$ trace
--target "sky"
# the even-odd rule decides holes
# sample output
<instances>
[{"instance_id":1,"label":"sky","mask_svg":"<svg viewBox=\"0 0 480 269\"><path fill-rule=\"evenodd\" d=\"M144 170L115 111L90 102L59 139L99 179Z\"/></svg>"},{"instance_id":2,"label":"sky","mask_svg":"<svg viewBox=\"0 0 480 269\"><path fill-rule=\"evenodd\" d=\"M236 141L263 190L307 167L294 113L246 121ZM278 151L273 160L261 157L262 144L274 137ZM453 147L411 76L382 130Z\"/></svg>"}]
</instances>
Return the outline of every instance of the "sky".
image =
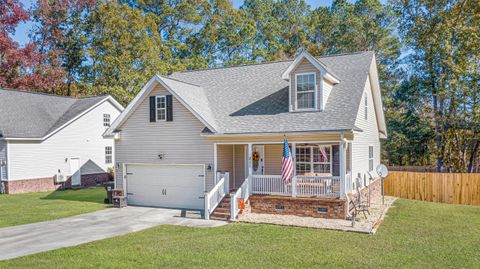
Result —
<instances>
[{"instance_id":1,"label":"sky","mask_svg":"<svg viewBox=\"0 0 480 269\"><path fill-rule=\"evenodd\" d=\"M30 21L23 23L19 24L14 35L12 36L14 40L18 42L22 46L29 42L29 38L28 36L34 24ZM332 4L332 0L306 0L307 4L314 8L321 6L328 6ZM27 9L31 8L35 0L20 0L23 5ZM232 0L235 7L239 7L243 2L243 0Z\"/></svg>"}]
</instances>

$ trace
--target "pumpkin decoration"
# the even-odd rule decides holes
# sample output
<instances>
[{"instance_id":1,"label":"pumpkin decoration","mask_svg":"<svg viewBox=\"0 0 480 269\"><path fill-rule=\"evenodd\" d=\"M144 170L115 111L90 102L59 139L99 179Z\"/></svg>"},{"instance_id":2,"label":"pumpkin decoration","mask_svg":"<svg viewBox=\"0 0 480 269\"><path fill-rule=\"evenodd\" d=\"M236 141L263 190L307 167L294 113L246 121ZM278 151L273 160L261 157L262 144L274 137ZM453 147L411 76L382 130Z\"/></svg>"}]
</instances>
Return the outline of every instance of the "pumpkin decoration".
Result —
<instances>
[{"instance_id":1,"label":"pumpkin decoration","mask_svg":"<svg viewBox=\"0 0 480 269\"><path fill-rule=\"evenodd\" d=\"M258 152L256 150L254 153L253 151L252 158L253 161L258 161L260 158L260 156Z\"/></svg>"}]
</instances>

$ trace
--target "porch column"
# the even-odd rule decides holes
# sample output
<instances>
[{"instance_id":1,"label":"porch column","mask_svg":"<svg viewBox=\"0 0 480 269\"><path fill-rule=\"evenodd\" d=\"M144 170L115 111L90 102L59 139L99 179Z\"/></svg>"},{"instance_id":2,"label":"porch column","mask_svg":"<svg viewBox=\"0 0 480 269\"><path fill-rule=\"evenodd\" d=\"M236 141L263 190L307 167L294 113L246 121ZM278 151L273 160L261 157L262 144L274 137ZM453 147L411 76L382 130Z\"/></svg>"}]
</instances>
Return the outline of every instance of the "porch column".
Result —
<instances>
[{"instance_id":1,"label":"porch column","mask_svg":"<svg viewBox=\"0 0 480 269\"><path fill-rule=\"evenodd\" d=\"M248 178L251 182L252 179L253 171L252 152L253 154L253 144L249 142L247 152L248 156L247 161L248 159Z\"/></svg>"},{"instance_id":2,"label":"porch column","mask_svg":"<svg viewBox=\"0 0 480 269\"><path fill-rule=\"evenodd\" d=\"M291 143L292 147L291 146L291 150L293 165L293 176L296 177L296 143Z\"/></svg>"},{"instance_id":3,"label":"porch column","mask_svg":"<svg viewBox=\"0 0 480 269\"><path fill-rule=\"evenodd\" d=\"M339 145L339 157L340 161L339 165L340 181L340 190L339 197L341 198L345 195L346 189L346 182L345 178L346 174L346 147L343 135L342 133L341 137L341 141Z\"/></svg>"},{"instance_id":4,"label":"porch column","mask_svg":"<svg viewBox=\"0 0 480 269\"><path fill-rule=\"evenodd\" d=\"M217 184L219 179L217 175L217 170L218 172L217 165L217 143L214 143L214 162L213 169L215 186Z\"/></svg>"},{"instance_id":5,"label":"porch column","mask_svg":"<svg viewBox=\"0 0 480 269\"><path fill-rule=\"evenodd\" d=\"M293 169L292 188L292 197L296 197L297 195L297 188L296 190L297 185L296 168L296 143L291 143L291 149L292 161Z\"/></svg>"}]
</instances>

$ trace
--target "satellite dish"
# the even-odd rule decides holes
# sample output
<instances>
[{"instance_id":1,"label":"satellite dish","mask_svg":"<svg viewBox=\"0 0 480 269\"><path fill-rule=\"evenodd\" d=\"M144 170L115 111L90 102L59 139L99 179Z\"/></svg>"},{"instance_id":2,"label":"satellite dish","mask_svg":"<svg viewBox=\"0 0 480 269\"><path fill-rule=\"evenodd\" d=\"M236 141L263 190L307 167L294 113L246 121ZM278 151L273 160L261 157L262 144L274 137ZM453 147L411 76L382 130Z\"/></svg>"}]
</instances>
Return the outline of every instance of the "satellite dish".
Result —
<instances>
[{"instance_id":1,"label":"satellite dish","mask_svg":"<svg viewBox=\"0 0 480 269\"><path fill-rule=\"evenodd\" d=\"M376 168L376 170L377 174L381 177L386 177L388 174L388 169L385 165L381 164L379 164Z\"/></svg>"}]
</instances>

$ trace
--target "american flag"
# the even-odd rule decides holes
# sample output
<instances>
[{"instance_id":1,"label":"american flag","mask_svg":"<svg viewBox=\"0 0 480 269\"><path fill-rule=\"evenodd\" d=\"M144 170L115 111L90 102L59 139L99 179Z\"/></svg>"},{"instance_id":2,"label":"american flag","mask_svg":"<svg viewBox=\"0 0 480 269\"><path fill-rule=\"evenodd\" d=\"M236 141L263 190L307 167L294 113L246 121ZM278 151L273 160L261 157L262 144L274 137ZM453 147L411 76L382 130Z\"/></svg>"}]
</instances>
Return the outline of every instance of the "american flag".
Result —
<instances>
[{"instance_id":1,"label":"american flag","mask_svg":"<svg viewBox=\"0 0 480 269\"><path fill-rule=\"evenodd\" d=\"M286 183L290 182L291 179L293 175L293 162L292 157L288 143L286 137L284 139L283 157L282 160L282 178Z\"/></svg>"},{"instance_id":2,"label":"american flag","mask_svg":"<svg viewBox=\"0 0 480 269\"><path fill-rule=\"evenodd\" d=\"M321 145L319 147L319 151L321 155L320 161L323 162L327 162L329 161L327 155L326 151L326 147Z\"/></svg>"}]
</instances>

